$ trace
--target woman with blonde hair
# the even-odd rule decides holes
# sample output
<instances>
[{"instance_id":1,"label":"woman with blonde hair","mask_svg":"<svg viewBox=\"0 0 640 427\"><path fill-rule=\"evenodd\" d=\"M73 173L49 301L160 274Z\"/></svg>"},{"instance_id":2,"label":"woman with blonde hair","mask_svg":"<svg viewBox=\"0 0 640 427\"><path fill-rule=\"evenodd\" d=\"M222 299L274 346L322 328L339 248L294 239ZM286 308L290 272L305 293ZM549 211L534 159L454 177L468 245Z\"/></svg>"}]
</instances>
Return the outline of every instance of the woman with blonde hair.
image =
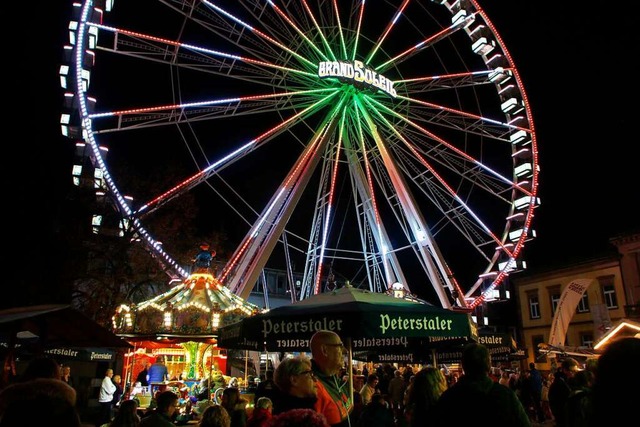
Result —
<instances>
[{"instance_id":1,"label":"woman with blonde hair","mask_svg":"<svg viewBox=\"0 0 640 427\"><path fill-rule=\"evenodd\" d=\"M430 413L443 392L448 388L447 381L440 369L429 366L419 371L414 377L413 381L407 396L405 411L405 417L408 426L412 427L429 425Z\"/></svg>"}]
</instances>

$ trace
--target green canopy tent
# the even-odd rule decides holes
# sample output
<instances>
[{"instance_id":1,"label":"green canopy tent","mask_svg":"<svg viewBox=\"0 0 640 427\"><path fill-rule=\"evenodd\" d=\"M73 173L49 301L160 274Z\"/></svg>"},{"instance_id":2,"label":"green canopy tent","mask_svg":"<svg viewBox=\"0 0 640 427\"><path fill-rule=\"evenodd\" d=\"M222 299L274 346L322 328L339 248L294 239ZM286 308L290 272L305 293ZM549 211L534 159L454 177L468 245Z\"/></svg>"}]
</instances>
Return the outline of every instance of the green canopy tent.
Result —
<instances>
[{"instance_id":1,"label":"green canopy tent","mask_svg":"<svg viewBox=\"0 0 640 427\"><path fill-rule=\"evenodd\" d=\"M309 351L309 340L317 330L330 330L336 332L342 339L348 350L348 361L351 366L354 352L412 352L438 346L477 340L477 328L467 313L453 311L434 306L423 301L398 298L385 294L358 289L348 285L333 291L321 294L253 316L247 317L236 323L218 329L218 347L259 351L286 352Z\"/></svg>"},{"instance_id":2,"label":"green canopy tent","mask_svg":"<svg viewBox=\"0 0 640 427\"><path fill-rule=\"evenodd\" d=\"M321 294L256 315L247 317L236 323L222 327L218 332L218 345L222 348L287 352L309 350L309 340L316 330L332 330L342 338L350 341L352 351L365 351L369 349L396 349L414 346L431 347L477 339L477 328L468 314L441 308L422 301L399 298L346 286L333 291Z\"/></svg>"}]
</instances>

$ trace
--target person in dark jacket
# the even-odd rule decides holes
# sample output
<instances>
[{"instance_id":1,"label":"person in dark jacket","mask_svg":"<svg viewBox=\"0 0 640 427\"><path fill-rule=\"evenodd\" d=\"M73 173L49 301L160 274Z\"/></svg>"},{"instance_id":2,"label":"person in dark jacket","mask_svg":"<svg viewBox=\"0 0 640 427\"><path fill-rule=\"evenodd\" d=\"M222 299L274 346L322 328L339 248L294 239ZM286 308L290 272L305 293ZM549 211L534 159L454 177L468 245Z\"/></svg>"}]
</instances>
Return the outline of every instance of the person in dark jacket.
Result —
<instances>
[{"instance_id":1,"label":"person in dark jacket","mask_svg":"<svg viewBox=\"0 0 640 427\"><path fill-rule=\"evenodd\" d=\"M530 362L529 365L531 394L533 402L533 406L535 413L536 418L539 423L543 423L545 420L545 416L543 410L542 411L541 399L543 380L541 372L537 370L536 366L534 362Z\"/></svg>"},{"instance_id":2,"label":"person in dark jacket","mask_svg":"<svg viewBox=\"0 0 640 427\"><path fill-rule=\"evenodd\" d=\"M566 425L565 414L565 406L573 387L572 388L573 377L580 369L579 365L576 359L568 357L562 360L559 370L555 372L554 380L549 389L549 403L551 411L555 419L556 427L563 427Z\"/></svg>"},{"instance_id":3,"label":"person in dark jacket","mask_svg":"<svg viewBox=\"0 0 640 427\"><path fill-rule=\"evenodd\" d=\"M374 393L371 398L371 400L364 408L357 422L356 427L394 427L395 423L393 412L392 412L383 396L379 393Z\"/></svg>"},{"instance_id":4,"label":"person in dark jacket","mask_svg":"<svg viewBox=\"0 0 640 427\"><path fill-rule=\"evenodd\" d=\"M640 363L640 339L633 336L624 336L606 344L604 351L597 361L597 369L591 393L591 407L589 420L592 427L631 425L633 417L637 417L638 402L640 402Z\"/></svg>"},{"instance_id":5,"label":"person in dark jacket","mask_svg":"<svg viewBox=\"0 0 640 427\"><path fill-rule=\"evenodd\" d=\"M137 376L135 382L139 382L141 386L146 387L149 385L148 378L148 370L150 366L150 362L145 362L143 370L140 371Z\"/></svg>"},{"instance_id":6,"label":"person in dark jacket","mask_svg":"<svg viewBox=\"0 0 640 427\"><path fill-rule=\"evenodd\" d=\"M420 427L428 425L431 419L435 407L440 397L448 387L446 378L439 368L428 366L419 371L414 375L412 384L407 393L404 410L402 418L409 427Z\"/></svg>"},{"instance_id":7,"label":"person in dark jacket","mask_svg":"<svg viewBox=\"0 0 640 427\"><path fill-rule=\"evenodd\" d=\"M175 427L174 420L176 417L179 400L178 395L168 389L159 393L156 398L157 408L147 412L140 422L140 427Z\"/></svg>"},{"instance_id":8,"label":"person in dark jacket","mask_svg":"<svg viewBox=\"0 0 640 427\"><path fill-rule=\"evenodd\" d=\"M564 420L567 427L588 427L591 414L591 390L594 380L595 373L587 370L583 370L576 373L573 379L572 390L566 401L564 408L564 412L565 416Z\"/></svg>"},{"instance_id":9,"label":"person in dark jacket","mask_svg":"<svg viewBox=\"0 0 640 427\"><path fill-rule=\"evenodd\" d=\"M462 355L462 365L464 374L458 381L443 392L434 408L433 415L433 421L429 426L440 427L471 425L485 425L495 427L531 427L531 422L521 403L515 393L507 387L492 380L488 375L491 369L490 356L487 346L477 343L470 343L464 347Z\"/></svg>"},{"instance_id":10,"label":"person in dark jacket","mask_svg":"<svg viewBox=\"0 0 640 427\"><path fill-rule=\"evenodd\" d=\"M121 376L122 375L116 374L112 378L113 384L115 385L116 389L113 394L112 405L112 418L115 414L113 412L118 410L124 393Z\"/></svg>"},{"instance_id":11,"label":"person in dark jacket","mask_svg":"<svg viewBox=\"0 0 640 427\"><path fill-rule=\"evenodd\" d=\"M261 397L268 397L273 401L276 396L275 395L278 391L274 379L274 372L272 369L268 369L265 373L265 379L258 384L255 394L256 401Z\"/></svg>"}]
</instances>

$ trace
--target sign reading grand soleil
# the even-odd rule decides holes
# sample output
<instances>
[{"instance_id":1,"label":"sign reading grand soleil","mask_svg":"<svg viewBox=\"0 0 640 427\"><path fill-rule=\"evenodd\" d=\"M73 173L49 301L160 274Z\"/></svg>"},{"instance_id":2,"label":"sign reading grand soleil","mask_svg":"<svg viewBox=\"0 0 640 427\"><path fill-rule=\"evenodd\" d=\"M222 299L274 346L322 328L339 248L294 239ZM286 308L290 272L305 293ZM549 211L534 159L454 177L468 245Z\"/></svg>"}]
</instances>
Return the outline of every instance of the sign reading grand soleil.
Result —
<instances>
[{"instance_id":1,"label":"sign reading grand soleil","mask_svg":"<svg viewBox=\"0 0 640 427\"><path fill-rule=\"evenodd\" d=\"M362 61L356 60L352 62L340 61L324 61L319 63L318 70L318 76L321 78L335 77L344 80L351 80L356 83L368 85L373 88L381 90L393 97L397 96L396 90L393 87L394 82L373 70L365 66Z\"/></svg>"}]
</instances>

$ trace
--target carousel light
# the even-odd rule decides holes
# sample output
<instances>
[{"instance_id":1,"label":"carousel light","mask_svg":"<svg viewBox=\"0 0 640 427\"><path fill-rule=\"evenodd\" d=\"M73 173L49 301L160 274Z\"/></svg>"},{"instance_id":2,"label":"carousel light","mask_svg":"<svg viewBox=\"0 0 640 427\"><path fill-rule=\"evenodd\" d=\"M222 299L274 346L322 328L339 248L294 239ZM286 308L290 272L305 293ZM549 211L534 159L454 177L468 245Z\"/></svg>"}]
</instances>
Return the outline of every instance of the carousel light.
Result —
<instances>
[{"instance_id":1,"label":"carousel light","mask_svg":"<svg viewBox=\"0 0 640 427\"><path fill-rule=\"evenodd\" d=\"M170 328L172 324L172 319L171 312L167 312L164 312L164 319L163 323L166 328Z\"/></svg>"},{"instance_id":2,"label":"carousel light","mask_svg":"<svg viewBox=\"0 0 640 427\"><path fill-rule=\"evenodd\" d=\"M222 311L219 304L215 302L211 310L212 314L211 321L212 329L218 329L220 324L221 317Z\"/></svg>"},{"instance_id":3,"label":"carousel light","mask_svg":"<svg viewBox=\"0 0 640 427\"><path fill-rule=\"evenodd\" d=\"M220 324L220 320L221 314L218 312L214 312L212 315L212 328L217 330Z\"/></svg>"}]
</instances>

